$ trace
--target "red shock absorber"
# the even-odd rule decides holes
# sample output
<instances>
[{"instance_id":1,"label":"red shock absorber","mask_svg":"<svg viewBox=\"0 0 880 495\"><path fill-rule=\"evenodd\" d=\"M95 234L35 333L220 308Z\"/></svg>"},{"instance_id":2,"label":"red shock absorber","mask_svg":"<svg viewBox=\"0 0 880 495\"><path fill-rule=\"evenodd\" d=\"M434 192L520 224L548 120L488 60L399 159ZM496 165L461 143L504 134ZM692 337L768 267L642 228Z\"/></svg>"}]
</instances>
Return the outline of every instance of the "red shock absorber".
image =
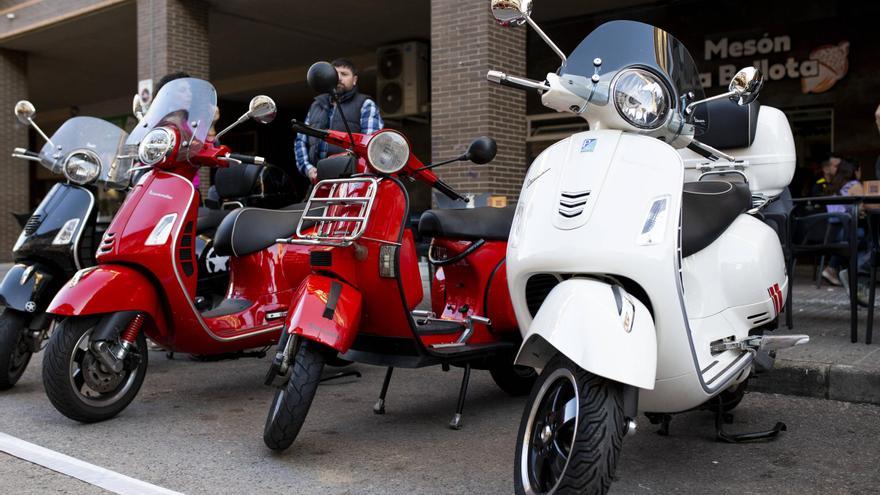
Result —
<instances>
[{"instance_id":1,"label":"red shock absorber","mask_svg":"<svg viewBox=\"0 0 880 495\"><path fill-rule=\"evenodd\" d=\"M143 326L145 319L143 315L139 313L131 320L126 328L121 335L121 341L134 345L136 342L137 337Z\"/></svg>"}]
</instances>

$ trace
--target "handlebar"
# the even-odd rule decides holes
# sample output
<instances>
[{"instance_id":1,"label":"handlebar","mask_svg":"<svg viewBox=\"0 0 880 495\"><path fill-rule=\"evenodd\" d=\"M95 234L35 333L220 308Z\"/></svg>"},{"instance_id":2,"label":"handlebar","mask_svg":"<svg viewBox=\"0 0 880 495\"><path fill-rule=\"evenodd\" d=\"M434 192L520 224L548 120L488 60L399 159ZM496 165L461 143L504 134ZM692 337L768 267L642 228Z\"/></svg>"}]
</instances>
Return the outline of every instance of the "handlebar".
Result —
<instances>
[{"instance_id":1,"label":"handlebar","mask_svg":"<svg viewBox=\"0 0 880 495\"><path fill-rule=\"evenodd\" d=\"M500 71L496 71L492 70L487 72L487 80L504 86L517 89L530 90L535 89L543 91L549 91L550 87L543 82L515 76L512 76Z\"/></svg>"},{"instance_id":2,"label":"handlebar","mask_svg":"<svg viewBox=\"0 0 880 495\"><path fill-rule=\"evenodd\" d=\"M447 184L438 178L433 185L437 190L445 195L451 199L456 200L461 200L465 202L469 201L467 197L462 196Z\"/></svg>"},{"instance_id":3,"label":"handlebar","mask_svg":"<svg viewBox=\"0 0 880 495\"><path fill-rule=\"evenodd\" d=\"M13 152L11 155L12 157L19 158L32 161L41 161L40 156L38 153L22 148L14 148Z\"/></svg>"},{"instance_id":4,"label":"handlebar","mask_svg":"<svg viewBox=\"0 0 880 495\"><path fill-rule=\"evenodd\" d=\"M236 160L240 162L248 163L252 163L258 165L265 165L265 158L260 156L240 154L238 153L230 153L226 156L232 160Z\"/></svg>"},{"instance_id":5,"label":"handlebar","mask_svg":"<svg viewBox=\"0 0 880 495\"><path fill-rule=\"evenodd\" d=\"M318 129L307 125L295 119L291 120L291 121L291 126L293 130L299 133L303 134L320 139L326 139L330 132L324 130Z\"/></svg>"}]
</instances>

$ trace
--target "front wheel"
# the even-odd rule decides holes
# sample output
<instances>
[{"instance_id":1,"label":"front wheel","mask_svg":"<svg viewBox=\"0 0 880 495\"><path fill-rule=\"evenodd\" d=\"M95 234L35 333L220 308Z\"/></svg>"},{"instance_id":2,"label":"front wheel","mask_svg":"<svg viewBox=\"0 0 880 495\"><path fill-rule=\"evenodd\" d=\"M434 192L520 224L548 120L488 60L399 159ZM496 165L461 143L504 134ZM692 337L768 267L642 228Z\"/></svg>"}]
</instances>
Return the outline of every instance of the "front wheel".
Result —
<instances>
[{"instance_id":1,"label":"front wheel","mask_svg":"<svg viewBox=\"0 0 880 495\"><path fill-rule=\"evenodd\" d=\"M623 412L621 387L616 383L585 371L560 354L546 366L537 381L527 403L518 434L514 477L516 494L555 494L559 495L604 494L609 490L624 436L625 424Z\"/></svg>"},{"instance_id":2,"label":"front wheel","mask_svg":"<svg viewBox=\"0 0 880 495\"><path fill-rule=\"evenodd\" d=\"M326 358L323 347L319 344L307 340L302 342L293 359L291 366L291 374L287 382L280 386L276 392L270 408L264 429L264 442L271 450L282 451L286 449L293 443L301 429L309 410L317 389L325 363Z\"/></svg>"},{"instance_id":3,"label":"front wheel","mask_svg":"<svg viewBox=\"0 0 880 495\"><path fill-rule=\"evenodd\" d=\"M0 315L0 390L7 390L14 386L23 374L32 356L33 351L28 341L28 337L25 327L25 320L23 315L6 307Z\"/></svg>"},{"instance_id":4,"label":"front wheel","mask_svg":"<svg viewBox=\"0 0 880 495\"><path fill-rule=\"evenodd\" d=\"M146 338L142 332L138 335L135 346L126 355L122 371L116 374L103 366L90 349L90 337L100 319L94 318L67 318L58 324L45 351L43 365L43 380L48 398L60 412L71 419L85 423L102 421L116 416L134 399L144 380L148 362Z\"/></svg>"},{"instance_id":5,"label":"front wheel","mask_svg":"<svg viewBox=\"0 0 880 495\"><path fill-rule=\"evenodd\" d=\"M523 396L528 394L532 389L537 378L537 374L533 368L515 365L510 361L503 361L496 364L490 368L490 373L497 386L503 391L512 396Z\"/></svg>"}]
</instances>

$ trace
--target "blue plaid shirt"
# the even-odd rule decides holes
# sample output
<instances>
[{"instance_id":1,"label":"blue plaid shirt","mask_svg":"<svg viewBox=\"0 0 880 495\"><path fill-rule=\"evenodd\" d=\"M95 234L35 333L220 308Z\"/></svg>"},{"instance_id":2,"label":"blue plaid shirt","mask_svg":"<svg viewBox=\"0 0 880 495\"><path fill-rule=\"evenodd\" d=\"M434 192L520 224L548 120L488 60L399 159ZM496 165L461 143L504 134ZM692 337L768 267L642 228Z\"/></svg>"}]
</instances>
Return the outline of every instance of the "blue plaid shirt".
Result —
<instances>
[{"instance_id":1,"label":"blue plaid shirt","mask_svg":"<svg viewBox=\"0 0 880 495\"><path fill-rule=\"evenodd\" d=\"M364 102L361 108L361 116L360 120L361 132L368 135L376 132L384 127L384 123L379 112L377 105L373 100L368 98ZM308 177L308 171L316 165L309 162L308 143L308 137L303 134L297 134L295 141L295 148L296 164L298 169L302 175ZM327 156L328 146L327 142L322 141L317 145L319 146L318 153L319 158L323 158ZM331 105L330 108L329 122L332 122L336 111L336 105ZM305 124L310 125L308 118L306 118Z\"/></svg>"}]
</instances>

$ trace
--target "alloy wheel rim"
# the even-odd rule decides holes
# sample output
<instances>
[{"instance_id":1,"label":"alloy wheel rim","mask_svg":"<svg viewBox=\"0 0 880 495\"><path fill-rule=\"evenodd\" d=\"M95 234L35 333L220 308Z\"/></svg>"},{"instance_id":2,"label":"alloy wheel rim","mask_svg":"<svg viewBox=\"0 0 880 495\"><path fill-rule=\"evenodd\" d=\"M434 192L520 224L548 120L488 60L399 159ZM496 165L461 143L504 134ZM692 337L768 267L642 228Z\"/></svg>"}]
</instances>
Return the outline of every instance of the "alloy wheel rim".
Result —
<instances>
[{"instance_id":1,"label":"alloy wheel rim","mask_svg":"<svg viewBox=\"0 0 880 495\"><path fill-rule=\"evenodd\" d=\"M532 495L555 492L567 468L578 425L579 392L576 379L572 372L566 368L561 368L554 371L542 384L531 407L523 437L520 455L520 473L526 493Z\"/></svg>"},{"instance_id":2,"label":"alloy wheel rim","mask_svg":"<svg viewBox=\"0 0 880 495\"><path fill-rule=\"evenodd\" d=\"M132 370L122 371L127 375L122 378L119 385L112 391L108 393L102 393L91 388L86 381L85 375L89 370L83 366L87 356L91 354L89 347L89 340L93 329L89 329L78 340L71 354L69 364L69 382L79 401L94 407L105 407L114 404L130 390L137 376L140 366ZM97 363L96 358L92 361Z\"/></svg>"},{"instance_id":3,"label":"alloy wheel rim","mask_svg":"<svg viewBox=\"0 0 880 495\"><path fill-rule=\"evenodd\" d=\"M27 340L26 332L21 332L21 333L17 341L9 363L8 371L10 376L16 376L24 371L24 368L31 353Z\"/></svg>"}]
</instances>

